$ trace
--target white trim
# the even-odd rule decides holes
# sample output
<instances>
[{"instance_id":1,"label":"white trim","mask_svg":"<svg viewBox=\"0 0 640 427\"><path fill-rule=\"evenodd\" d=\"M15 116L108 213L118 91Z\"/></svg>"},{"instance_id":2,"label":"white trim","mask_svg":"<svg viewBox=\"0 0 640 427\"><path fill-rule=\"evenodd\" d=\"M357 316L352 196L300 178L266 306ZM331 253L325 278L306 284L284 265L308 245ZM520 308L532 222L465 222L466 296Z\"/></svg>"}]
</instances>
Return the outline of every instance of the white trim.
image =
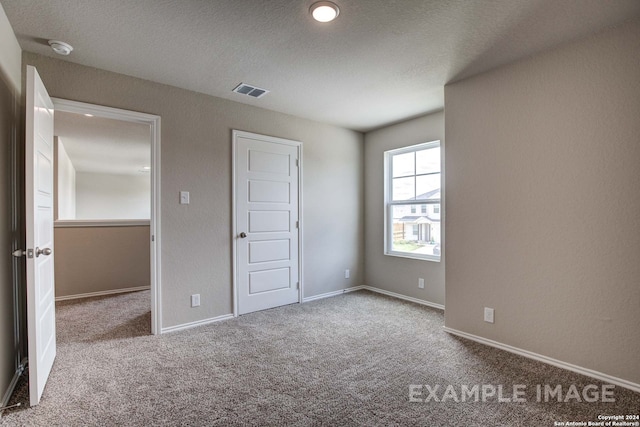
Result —
<instances>
[{"instance_id":1,"label":"white trim","mask_svg":"<svg viewBox=\"0 0 640 427\"><path fill-rule=\"evenodd\" d=\"M416 298L407 296L393 292L373 287L369 286L362 286L362 290L363 289L378 293L399 299L408 301L416 303L422 305L429 306L429 307L441 310L445 310L445 306L441 304L435 303L429 301L423 300Z\"/></svg>"},{"instance_id":2,"label":"white trim","mask_svg":"<svg viewBox=\"0 0 640 427\"><path fill-rule=\"evenodd\" d=\"M0 407L5 407L7 406L14 391L18 381L23 371L22 369L17 369L15 372L13 377L0 403ZM0 411L1 416L2 411Z\"/></svg>"},{"instance_id":3,"label":"white trim","mask_svg":"<svg viewBox=\"0 0 640 427\"><path fill-rule=\"evenodd\" d=\"M178 331L189 329L196 327L214 323L226 320L232 319L235 317L233 313L220 316L216 317L187 323L169 327L162 329L161 333L175 332Z\"/></svg>"},{"instance_id":4,"label":"white trim","mask_svg":"<svg viewBox=\"0 0 640 427\"><path fill-rule=\"evenodd\" d=\"M303 276L304 278L303 263L303 249L304 245L303 238L303 177L303 146L302 142L297 142L298 150L298 226L298 264L299 286L299 303L303 303L304 287L304 283Z\"/></svg>"},{"instance_id":5,"label":"white trim","mask_svg":"<svg viewBox=\"0 0 640 427\"><path fill-rule=\"evenodd\" d=\"M150 269L151 293L151 333L155 335L162 333L162 287L161 272L162 268L161 255L161 141L161 120L160 116L155 116L155 119L150 123L152 144L151 149L151 209L150 232L151 236L150 249L150 255L151 265Z\"/></svg>"},{"instance_id":6,"label":"white trim","mask_svg":"<svg viewBox=\"0 0 640 427\"><path fill-rule=\"evenodd\" d=\"M348 293L365 289L365 286L357 286L339 290L330 292L303 298L303 303L322 299L336 296Z\"/></svg>"},{"instance_id":7,"label":"white trim","mask_svg":"<svg viewBox=\"0 0 640 427\"><path fill-rule=\"evenodd\" d=\"M236 145L236 130L232 130L232 175L231 179L232 183L232 212L230 237L232 244L232 287L233 309L233 317L238 317L238 302L237 279L237 272L236 257L237 249L236 226L237 228L236 220L237 210L236 195L237 191L236 180L237 169L236 162L237 164Z\"/></svg>"},{"instance_id":8,"label":"white trim","mask_svg":"<svg viewBox=\"0 0 640 427\"><path fill-rule=\"evenodd\" d=\"M278 144L293 146L297 147L298 155L297 163L298 185L298 269L299 293L298 302L302 304L304 295L303 264L303 229L304 229L303 216L303 142L292 140L232 129L232 224L231 228L232 256L232 264L233 316L238 317L237 267L236 260L237 244L236 215L237 215L236 192L237 192L236 179L237 168L236 165L237 157L236 159L237 137L243 137Z\"/></svg>"},{"instance_id":9,"label":"white trim","mask_svg":"<svg viewBox=\"0 0 640 427\"><path fill-rule=\"evenodd\" d=\"M418 255L413 255L409 252L385 251L384 256L390 256L402 258L418 260L436 262L441 262L441 256L438 256L426 254ZM442 248L442 243L441 246Z\"/></svg>"},{"instance_id":10,"label":"white trim","mask_svg":"<svg viewBox=\"0 0 640 427\"><path fill-rule=\"evenodd\" d=\"M150 220L140 220L132 219L130 220L58 220L54 221L54 228L79 228L102 227L123 227L146 226L150 226Z\"/></svg>"},{"instance_id":11,"label":"white trim","mask_svg":"<svg viewBox=\"0 0 640 427\"><path fill-rule=\"evenodd\" d=\"M388 150L383 153L383 172L384 176L383 191L384 216L383 241L384 246L383 251L384 255L419 260L424 260L436 262L440 262L442 255L437 255L419 254L408 252L393 251L391 248L393 228L390 224L393 206L402 205L416 205L437 204L441 205L440 221L441 225L441 249L444 242L443 236L444 222L444 216L442 208L443 200L443 170L444 164L442 157L442 140L434 140L427 142L421 143L394 149ZM440 169L441 185L440 187L441 195L440 199L416 200L397 201L389 200L392 193L393 173L392 156L437 147L441 147L441 160ZM408 177L422 176L422 174L416 174L414 169L414 175L409 175ZM426 175L434 174L433 172Z\"/></svg>"},{"instance_id":12,"label":"white trim","mask_svg":"<svg viewBox=\"0 0 640 427\"><path fill-rule=\"evenodd\" d=\"M579 366L546 356L495 341L451 328L444 326L443 330L448 333L462 337L488 346L496 348L544 363L574 372L580 374L611 384L626 388L636 392L640 392L640 384L639 384L603 373Z\"/></svg>"},{"instance_id":13,"label":"white trim","mask_svg":"<svg viewBox=\"0 0 640 427\"><path fill-rule=\"evenodd\" d=\"M131 122L135 122L145 124L149 124L159 118L159 116L135 111L121 109L98 105L64 99L52 97L53 102L56 110L79 114L92 114L99 117Z\"/></svg>"},{"instance_id":14,"label":"white trim","mask_svg":"<svg viewBox=\"0 0 640 427\"><path fill-rule=\"evenodd\" d=\"M70 295L55 297L55 301L59 301L70 300L93 297L124 293L141 291L150 289L150 286L140 286L142 287L121 288L121 289L102 291L87 293Z\"/></svg>"},{"instance_id":15,"label":"white trim","mask_svg":"<svg viewBox=\"0 0 640 427\"><path fill-rule=\"evenodd\" d=\"M150 234L152 238L150 245L151 309L151 334L158 334L162 332L161 275L161 174L161 144L161 118L157 115L150 114L114 108L57 98L52 98L55 110L81 114L91 113L95 116L100 117L137 123L145 124L150 126L151 158L151 205Z\"/></svg>"}]
</instances>

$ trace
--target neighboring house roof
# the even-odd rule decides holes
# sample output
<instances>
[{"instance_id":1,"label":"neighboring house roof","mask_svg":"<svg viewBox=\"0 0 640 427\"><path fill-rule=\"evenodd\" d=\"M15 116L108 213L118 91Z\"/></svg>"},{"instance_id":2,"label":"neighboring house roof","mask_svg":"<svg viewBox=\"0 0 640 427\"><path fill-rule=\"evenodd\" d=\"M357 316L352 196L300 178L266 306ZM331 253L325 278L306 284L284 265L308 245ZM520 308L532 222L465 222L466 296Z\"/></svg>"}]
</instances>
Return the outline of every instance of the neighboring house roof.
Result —
<instances>
[{"instance_id":1,"label":"neighboring house roof","mask_svg":"<svg viewBox=\"0 0 640 427\"><path fill-rule=\"evenodd\" d=\"M427 215L422 215L418 216L405 216L401 218L398 219L398 221L406 223L418 224L429 223L440 222L440 221L439 217L438 219L432 218Z\"/></svg>"},{"instance_id":2,"label":"neighboring house roof","mask_svg":"<svg viewBox=\"0 0 640 427\"><path fill-rule=\"evenodd\" d=\"M416 196L416 200L433 199L439 199L440 197L440 188L433 190Z\"/></svg>"}]
</instances>

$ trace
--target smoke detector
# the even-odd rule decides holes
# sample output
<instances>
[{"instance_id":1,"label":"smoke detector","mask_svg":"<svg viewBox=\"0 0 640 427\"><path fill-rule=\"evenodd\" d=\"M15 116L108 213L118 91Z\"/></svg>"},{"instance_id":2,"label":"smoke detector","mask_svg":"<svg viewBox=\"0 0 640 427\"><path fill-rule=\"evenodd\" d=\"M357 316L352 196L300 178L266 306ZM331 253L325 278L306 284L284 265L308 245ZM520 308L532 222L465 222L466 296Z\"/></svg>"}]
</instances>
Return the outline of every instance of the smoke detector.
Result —
<instances>
[{"instance_id":1,"label":"smoke detector","mask_svg":"<svg viewBox=\"0 0 640 427\"><path fill-rule=\"evenodd\" d=\"M60 55L66 56L70 54L73 49L73 48L70 44L60 41L53 40L49 40L48 43L50 45L54 52Z\"/></svg>"}]
</instances>

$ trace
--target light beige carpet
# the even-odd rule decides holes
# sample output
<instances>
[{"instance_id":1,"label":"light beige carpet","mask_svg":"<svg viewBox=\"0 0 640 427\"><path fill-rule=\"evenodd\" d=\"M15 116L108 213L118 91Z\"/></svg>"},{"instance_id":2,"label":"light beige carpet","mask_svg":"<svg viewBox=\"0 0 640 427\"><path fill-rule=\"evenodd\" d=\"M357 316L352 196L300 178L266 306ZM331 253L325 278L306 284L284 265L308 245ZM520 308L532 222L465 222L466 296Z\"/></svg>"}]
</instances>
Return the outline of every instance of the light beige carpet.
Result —
<instances>
[{"instance_id":1,"label":"light beige carpet","mask_svg":"<svg viewBox=\"0 0 640 427\"><path fill-rule=\"evenodd\" d=\"M283 426L287 425L366 426L553 426L555 421L595 421L600 414L634 414L640 411L640 394L617 387L613 390L616 403L536 402L535 389L537 384L561 385L565 391L574 385L581 390L590 383L602 387L598 381L443 333L443 312L363 291L303 304L277 308L194 329L157 336L149 336L149 292L142 292L67 302L57 305L58 355L40 406L9 411L0 419L0 425L51 426L125 426L176 425L197 426L228 425ZM504 385L505 395L511 395L513 385L527 385L526 402L504 403L490 397L487 402L437 402L417 403L409 401L409 385L439 386L439 399L449 384L460 399L462 385ZM422 400L430 393L422 387Z\"/></svg>"}]
</instances>

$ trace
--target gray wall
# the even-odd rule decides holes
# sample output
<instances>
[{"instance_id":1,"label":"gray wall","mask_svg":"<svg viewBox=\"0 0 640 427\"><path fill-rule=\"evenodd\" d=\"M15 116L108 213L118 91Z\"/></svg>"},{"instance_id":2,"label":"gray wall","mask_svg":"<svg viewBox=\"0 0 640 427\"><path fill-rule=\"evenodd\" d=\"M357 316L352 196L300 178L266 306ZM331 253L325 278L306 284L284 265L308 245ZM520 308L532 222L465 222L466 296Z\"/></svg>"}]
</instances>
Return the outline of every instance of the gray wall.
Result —
<instances>
[{"instance_id":1,"label":"gray wall","mask_svg":"<svg viewBox=\"0 0 640 427\"><path fill-rule=\"evenodd\" d=\"M444 290L445 266L444 251L440 262L402 258L384 255L384 178L383 167L384 151L436 140L440 140L444 149L444 112L439 112L367 133L365 137L365 252L366 261L365 284L374 287L427 301L438 304L444 305L445 294ZM425 278L425 289L418 289L418 278Z\"/></svg>"},{"instance_id":2,"label":"gray wall","mask_svg":"<svg viewBox=\"0 0 640 427\"><path fill-rule=\"evenodd\" d=\"M150 237L149 226L105 227L55 227L55 298L92 293L150 286Z\"/></svg>"},{"instance_id":3,"label":"gray wall","mask_svg":"<svg viewBox=\"0 0 640 427\"><path fill-rule=\"evenodd\" d=\"M446 87L445 92L446 129L447 261L446 326L631 381L640 384L640 220L640 20ZM495 325L482 321L484 306L495 308Z\"/></svg>"},{"instance_id":4,"label":"gray wall","mask_svg":"<svg viewBox=\"0 0 640 427\"><path fill-rule=\"evenodd\" d=\"M15 247L12 219L12 196L11 187L12 157L14 151L19 124L19 116L18 107L20 95L20 49L2 8L0 5L0 207L0 253L0 406L4 403L3 400L16 370L19 352L16 347L14 331L14 292L12 266L14 262L9 249Z\"/></svg>"},{"instance_id":5,"label":"gray wall","mask_svg":"<svg viewBox=\"0 0 640 427\"><path fill-rule=\"evenodd\" d=\"M36 66L51 96L161 115L162 139L162 292L163 328L232 313L231 252L231 130L236 129L302 141L304 145L304 203L304 296L311 296L363 284L363 134L176 88L24 52L23 63ZM178 205L179 190L191 191L191 205ZM201 307L190 308L190 294L201 293ZM345 268L351 268L351 279L344 279Z\"/></svg>"}]
</instances>

